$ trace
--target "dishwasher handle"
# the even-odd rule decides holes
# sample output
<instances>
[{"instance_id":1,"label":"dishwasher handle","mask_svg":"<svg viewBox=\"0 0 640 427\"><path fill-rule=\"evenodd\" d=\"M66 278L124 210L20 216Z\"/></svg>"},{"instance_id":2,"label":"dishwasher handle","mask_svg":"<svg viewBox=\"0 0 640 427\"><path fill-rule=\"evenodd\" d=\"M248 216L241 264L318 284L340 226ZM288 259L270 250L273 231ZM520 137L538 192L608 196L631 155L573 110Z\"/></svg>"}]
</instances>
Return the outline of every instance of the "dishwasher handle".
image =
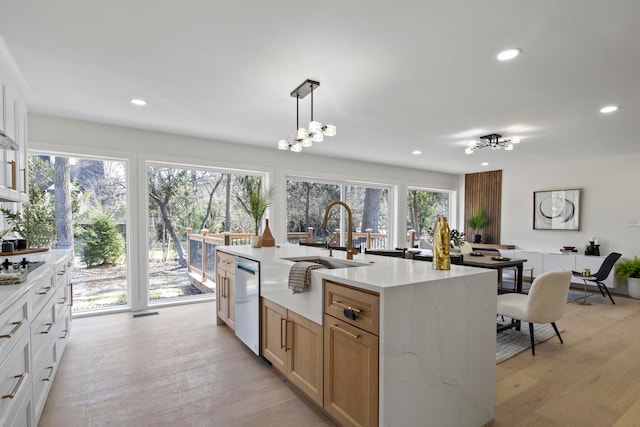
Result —
<instances>
[{"instance_id":1,"label":"dishwasher handle","mask_svg":"<svg viewBox=\"0 0 640 427\"><path fill-rule=\"evenodd\" d=\"M259 272L258 271L255 267L241 263L237 262L239 263L236 263L236 268L244 271L253 275L254 275Z\"/></svg>"}]
</instances>

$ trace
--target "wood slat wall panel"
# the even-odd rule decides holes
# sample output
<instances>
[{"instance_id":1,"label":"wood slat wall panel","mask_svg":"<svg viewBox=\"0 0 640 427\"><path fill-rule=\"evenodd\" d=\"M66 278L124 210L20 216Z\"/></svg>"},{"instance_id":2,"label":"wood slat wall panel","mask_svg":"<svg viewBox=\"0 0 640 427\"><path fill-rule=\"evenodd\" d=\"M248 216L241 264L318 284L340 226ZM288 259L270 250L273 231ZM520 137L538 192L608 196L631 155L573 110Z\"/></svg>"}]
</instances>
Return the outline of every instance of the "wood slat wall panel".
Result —
<instances>
[{"instance_id":1,"label":"wood slat wall panel","mask_svg":"<svg viewBox=\"0 0 640 427\"><path fill-rule=\"evenodd\" d=\"M501 204L502 170L484 172L465 175L465 232L466 240L471 241L472 239L473 230L466 225L466 220L475 212L482 208L490 219L490 223L478 232L482 235L482 243L491 243L495 244L500 243L501 217Z\"/></svg>"}]
</instances>

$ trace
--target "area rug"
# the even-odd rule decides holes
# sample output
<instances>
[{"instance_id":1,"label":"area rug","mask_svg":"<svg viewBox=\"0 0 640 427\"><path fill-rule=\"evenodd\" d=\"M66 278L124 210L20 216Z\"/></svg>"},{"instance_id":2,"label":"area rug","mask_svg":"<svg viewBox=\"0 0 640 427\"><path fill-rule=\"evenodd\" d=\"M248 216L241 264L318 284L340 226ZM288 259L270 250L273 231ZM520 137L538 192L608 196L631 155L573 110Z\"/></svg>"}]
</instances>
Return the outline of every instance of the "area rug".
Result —
<instances>
[{"instance_id":1,"label":"area rug","mask_svg":"<svg viewBox=\"0 0 640 427\"><path fill-rule=\"evenodd\" d=\"M521 352L530 348L529 326L527 322L522 322L521 331L517 331L514 329L510 329L497 333L496 352L496 365L512 357ZM543 342L555 336L555 332L550 324L534 324L534 336L536 344ZM498 321L499 324L510 322L510 319L505 318L505 321Z\"/></svg>"}]
</instances>

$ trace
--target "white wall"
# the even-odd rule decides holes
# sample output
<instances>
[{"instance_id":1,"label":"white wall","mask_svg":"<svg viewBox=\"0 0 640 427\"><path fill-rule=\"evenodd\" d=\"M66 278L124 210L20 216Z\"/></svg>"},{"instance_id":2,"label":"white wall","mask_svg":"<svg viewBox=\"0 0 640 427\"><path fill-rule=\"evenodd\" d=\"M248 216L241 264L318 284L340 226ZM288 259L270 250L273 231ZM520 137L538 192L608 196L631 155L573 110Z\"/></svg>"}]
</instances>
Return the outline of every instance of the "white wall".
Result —
<instances>
[{"instance_id":1,"label":"white wall","mask_svg":"<svg viewBox=\"0 0 640 427\"><path fill-rule=\"evenodd\" d=\"M167 161L193 165L209 166L258 171L269 173L276 189L274 206L270 210L270 226L277 242L285 241L285 220L286 214L285 175L294 175L321 178L340 179L395 185L394 197L398 198L397 211L391 213L390 223L396 225L393 235L396 241L393 245L404 246L406 207L405 193L408 186L416 186L455 191L457 202L461 207L460 187L465 181L456 175L310 155L276 150L274 139L273 149L228 143L184 136L54 117L29 113L29 148L62 153L72 153L90 156L100 156L117 157L130 160L131 176L143 182L145 176L144 161ZM458 217L454 211L452 223L459 223ZM143 194L144 184L137 189ZM141 228L145 224L134 220ZM143 207L139 206L140 211L144 215Z\"/></svg>"},{"instance_id":2,"label":"white wall","mask_svg":"<svg viewBox=\"0 0 640 427\"><path fill-rule=\"evenodd\" d=\"M560 169L556 166L542 167L533 166L526 169L504 170L503 174L501 235L502 243L514 244L519 248L531 250L556 252L565 245L575 245L582 253L590 237L596 237L601 244L600 251L602 256L614 251L622 253L625 258L640 254L640 227L627 227L629 219L640 219L640 196L638 188L640 181L640 154L631 155L602 158L597 160L565 162ZM543 190L574 189L581 188L581 214L579 231L533 230L533 192Z\"/></svg>"}]
</instances>

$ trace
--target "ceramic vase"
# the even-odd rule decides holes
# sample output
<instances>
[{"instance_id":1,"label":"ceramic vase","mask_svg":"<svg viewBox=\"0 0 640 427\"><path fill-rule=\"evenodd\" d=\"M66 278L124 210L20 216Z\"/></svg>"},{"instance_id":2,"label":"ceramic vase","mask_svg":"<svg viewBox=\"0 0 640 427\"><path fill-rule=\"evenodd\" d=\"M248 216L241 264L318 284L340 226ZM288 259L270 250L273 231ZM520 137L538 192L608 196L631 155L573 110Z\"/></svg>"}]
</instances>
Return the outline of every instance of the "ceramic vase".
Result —
<instances>
[{"instance_id":1,"label":"ceramic vase","mask_svg":"<svg viewBox=\"0 0 640 427\"><path fill-rule=\"evenodd\" d=\"M263 247L271 247L275 246L275 240L270 230L269 225L269 219L265 219L265 227L261 238L260 245Z\"/></svg>"},{"instance_id":2,"label":"ceramic vase","mask_svg":"<svg viewBox=\"0 0 640 427\"><path fill-rule=\"evenodd\" d=\"M627 279L629 296L632 298L636 299L640 299L640 278L636 278L630 277Z\"/></svg>"},{"instance_id":3,"label":"ceramic vase","mask_svg":"<svg viewBox=\"0 0 640 427\"><path fill-rule=\"evenodd\" d=\"M262 236L256 235L255 235L251 237L251 246L255 248L259 248L260 247L261 237Z\"/></svg>"}]
</instances>

